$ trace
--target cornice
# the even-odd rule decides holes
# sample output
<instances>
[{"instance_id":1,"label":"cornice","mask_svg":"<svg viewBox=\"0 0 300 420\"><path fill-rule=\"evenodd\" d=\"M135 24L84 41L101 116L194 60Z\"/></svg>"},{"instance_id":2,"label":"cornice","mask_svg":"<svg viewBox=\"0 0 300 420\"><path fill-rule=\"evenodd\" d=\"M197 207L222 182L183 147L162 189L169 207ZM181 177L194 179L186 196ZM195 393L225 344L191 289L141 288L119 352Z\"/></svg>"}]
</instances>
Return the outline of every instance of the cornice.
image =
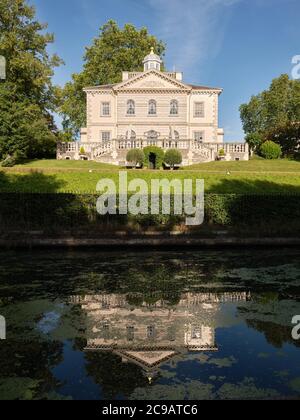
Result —
<instances>
[{"instance_id":1,"label":"cornice","mask_svg":"<svg viewBox=\"0 0 300 420\"><path fill-rule=\"evenodd\" d=\"M183 89L171 89L158 87L156 88L137 88L127 89L121 90L116 92L117 95L130 93L130 94L134 93L141 94L156 94L160 93L167 94L186 94L190 93L187 90Z\"/></svg>"}]
</instances>

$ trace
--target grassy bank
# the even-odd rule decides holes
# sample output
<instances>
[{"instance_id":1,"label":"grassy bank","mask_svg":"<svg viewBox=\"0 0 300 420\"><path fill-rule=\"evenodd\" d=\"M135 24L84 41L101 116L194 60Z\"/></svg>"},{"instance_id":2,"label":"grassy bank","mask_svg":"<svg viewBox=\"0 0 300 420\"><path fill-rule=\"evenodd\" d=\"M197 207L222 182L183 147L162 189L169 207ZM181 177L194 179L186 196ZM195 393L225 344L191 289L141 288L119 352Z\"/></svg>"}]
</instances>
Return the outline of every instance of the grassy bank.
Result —
<instances>
[{"instance_id":1,"label":"grassy bank","mask_svg":"<svg viewBox=\"0 0 300 420\"><path fill-rule=\"evenodd\" d=\"M128 177L129 181L137 177L144 179L150 185L152 178L183 179L205 179L205 189L207 193L226 194L300 194L300 163L286 160L270 161L256 159L248 162L215 162L193 166L176 171L128 170ZM118 172L122 169L114 166L96 163L97 162L44 160L30 162L13 168L1 169L0 174L0 192L75 192L80 193L95 192L98 181L104 178L113 179L118 185Z\"/></svg>"}]
</instances>

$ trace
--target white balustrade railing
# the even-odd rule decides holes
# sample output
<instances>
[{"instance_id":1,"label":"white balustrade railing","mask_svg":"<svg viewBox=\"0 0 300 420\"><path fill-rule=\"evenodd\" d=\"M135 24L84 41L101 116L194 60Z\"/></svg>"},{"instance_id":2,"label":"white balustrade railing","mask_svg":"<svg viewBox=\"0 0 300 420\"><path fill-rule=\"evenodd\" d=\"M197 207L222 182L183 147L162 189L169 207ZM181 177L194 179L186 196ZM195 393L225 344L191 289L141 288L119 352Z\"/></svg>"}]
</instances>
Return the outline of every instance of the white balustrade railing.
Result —
<instances>
[{"instance_id":1,"label":"white balustrade railing","mask_svg":"<svg viewBox=\"0 0 300 420\"><path fill-rule=\"evenodd\" d=\"M58 146L58 152L64 154L90 154L94 157L100 156L114 150L128 150L136 148L141 149L150 146L156 146L165 149L191 150L209 158L218 155L221 150L224 150L225 154L245 154L249 152L248 144L244 143L202 143L194 140L182 139L118 139L107 142L95 142L83 143L79 142L59 143Z\"/></svg>"}]
</instances>

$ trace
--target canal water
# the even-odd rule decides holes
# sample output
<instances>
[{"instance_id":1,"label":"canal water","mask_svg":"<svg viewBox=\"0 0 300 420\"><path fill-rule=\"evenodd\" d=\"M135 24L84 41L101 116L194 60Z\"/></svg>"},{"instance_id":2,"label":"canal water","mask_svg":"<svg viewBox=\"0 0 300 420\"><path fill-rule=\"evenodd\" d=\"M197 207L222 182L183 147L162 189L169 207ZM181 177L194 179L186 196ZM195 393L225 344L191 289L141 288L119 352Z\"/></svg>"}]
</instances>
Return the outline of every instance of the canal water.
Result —
<instances>
[{"instance_id":1,"label":"canal water","mask_svg":"<svg viewBox=\"0 0 300 420\"><path fill-rule=\"evenodd\" d=\"M292 337L292 318L300 313L300 267L299 250L192 251L174 252L129 252L125 250L121 252L68 252L64 251L30 252L2 252L0 266L0 315L6 319L6 340L0 340L0 399L149 399L162 400L241 399L267 399L296 398L300 397L300 342Z\"/></svg>"}]
</instances>

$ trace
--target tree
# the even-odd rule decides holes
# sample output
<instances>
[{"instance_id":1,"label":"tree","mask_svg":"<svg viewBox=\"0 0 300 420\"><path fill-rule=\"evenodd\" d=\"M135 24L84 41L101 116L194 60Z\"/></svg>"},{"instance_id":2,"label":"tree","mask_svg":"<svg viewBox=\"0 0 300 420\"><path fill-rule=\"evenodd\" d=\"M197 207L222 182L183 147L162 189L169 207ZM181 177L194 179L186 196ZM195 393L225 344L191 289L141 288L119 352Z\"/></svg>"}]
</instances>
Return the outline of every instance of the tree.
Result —
<instances>
[{"instance_id":1,"label":"tree","mask_svg":"<svg viewBox=\"0 0 300 420\"><path fill-rule=\"evenodd\" d=\"M16 163L20 160L28 158L37 158L54 157L56 149L56 137L49 128L49 122L43 114L38 104L32 103L27 99L22 98L10 91L8 86L4 85L0 85L0 94L1 98L0 109L0 156L3 160L10 156L12 163Z\"/></svg>"},{"instance_id":2,"label":"tree","mask_svg":"<svg viewBox=\"0 0 300 420\"><path fill-rule=\"evenodd\" d=\"M294 157L298 159L300 156L300 122L296 123L290 123L284 124L269 131L267 135L267 138L280 145L282 149L284 156L289 157Z\"/></svg>"},{"instance_id":3,"label":"tree","mask_svg":"<svg viewBox=\"0 0 300 420\"><path fill-rule=\"evenodd\" d=\"M25 157L32 157L40 150L48 150L49 143L53 142L55 130L54 120L51 112L55 110L59 102L59 89L52 84L53 69L62 63L56 55L50 56L47 51L48 45L54 41L53 35L44 32L47 26L40 23L36 20L34 7L29 6L26 0L0 0L0 54L6 58L7 68L5 82L0 84L0 113L1 117L0 132L0 158L4 159L7 154L11 155L17 152Z\"/></svg>"},{"instance_id":4,"label":"tree","mask_svg":"<svg viewBox=\"0 0 300 420\"><path fill-rule=\"evenodd\" d=\"M270 131L276 138L276 132L281 127L299 123L300 119L300 80L291 80L288 75L284 74L278 78L273 80L269 89L256 96L253 96L248 104L241 105L240 110L244 131L249 135L258 136L249 138L250 142L254 141L255 148L257 148L259 140L258 135L264 140L268 140Z\"/></svg>"},{"instance_id":5,"label":"tree","mask_svg":"<svg viewBox=\"0 0 300 420\"><path fill-rule=\"evenodd\" d=\"M172 168L173 170L176 165L180 165L182 162L182 155L179 150L174 149L170 149L165 153L164 162Z\"/></svg>"},{"instance_id":6,"label":"tree","mask_svg":"<svg viewBox=\"0 0 300 420\"><path fill-rule=\"evenodd\" d=\"M281 147L277 144L271 141L265 141L260 148L260 155L266 159L272 160L277 159L278 159L281 157L282 153Z\"/></svg>"},{"instance_id":7,"label":"tree","mask_svg":"<svg viewBox=\"0 0 300 420\"><path fill-rule=\"evenodd\" d=\"M35 14L35 8L28 5L27 0L0 0L0 54L6 58L7 68L7 76L6 83L11 83L14 88L16 93L36 104L47 114L50 110L55 111L57 104L57 89L52 83L53 69L61 64L62 62L57 55L50 56L47 50L48 45L54 42L54 34L44 33L48 25L39 23L36 19Z\"/></svg>"},{"instance_id":8,"label":"tree","mask_svg":"<svg viewBox=\"0 0 300 420\"><path fill-rule=\"evenodd\" d=\"M247 134L252 133L265 133L269 130L277 126L290 122L300 122L300 80L291 80L288 75L282 75L278 78L273 80L269 89L256 96L253 96L248 104L244 104L240 106L241 117L244 129Z\"/></svg>"},{"instance_id":9,"label":"tree","mask_svg":"<svg viewBox=\"0 0 300 420\"><path fill-rule=\"evenodd\" d=\"M143 67L142 62L145 56L150 50L152 46L160 56L164 56L165 45L155 37L149 34L146 28L139 30L130 24L126 24L122 30L115 22L111 20L101 27L99 36L95 38L91 46L87 48L84 57L84 65L83 72L72 75L72 81L66 84L63 93L63 104L61 107L61 112L63 116L63 125L65 129L71 129L75 135L78 135L80 128L86 126L86 114L85 95L83 91L83 87L90 86L120 83L122 79L122 71L142 71Z\"/></svg>"},{"instance_id":10,"label":"tree","mask_svg":"<svg viewBox=\"0 0 300 420\"><path fill-rule=\"evenodd\" d=\"M126 158L127 162L131 163L135 166L134 167L138 166L142 166L145 158L145 156L142 150L140 149L132 149L127 153L127 157Z\"/></svg>"},{"instance_id":11,"label":"tree","mask_svg":"<svg viewBox=\"0 0 300 420\"><path fill-rule=\"evenodd\" d=\"M263 136L256 132L255 132L248 134L246 137L246 142L248 143L250 150L256 153L258 152L260 147L264 141L264 140Z\"/></svg>"}]
</instances>

